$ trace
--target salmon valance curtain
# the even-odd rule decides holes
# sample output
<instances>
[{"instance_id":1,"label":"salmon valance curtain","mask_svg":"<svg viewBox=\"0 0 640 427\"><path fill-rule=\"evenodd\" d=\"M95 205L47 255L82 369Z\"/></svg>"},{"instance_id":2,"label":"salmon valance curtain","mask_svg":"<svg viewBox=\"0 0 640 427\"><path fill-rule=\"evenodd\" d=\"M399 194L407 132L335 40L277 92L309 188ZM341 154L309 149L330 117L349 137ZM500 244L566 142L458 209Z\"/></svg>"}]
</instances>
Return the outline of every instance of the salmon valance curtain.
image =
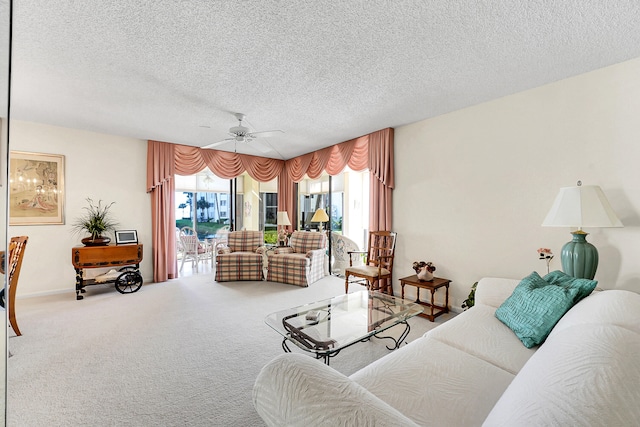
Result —
<instances>
[{"instance_id":1,"label":"salmon valance curtain","mask_svg":"<svg viewBox=\"0 0 640 427\"><path fill-rule=\"evenodd\" d=\"M226 179L232 179L246 172L254 179L261 182L267 182L279 176L284 167L284 160L274 159L228 152L213 150L204 150L197 147L179 145L175 145L175 173L181 175L192 175L197 173L208 167L216 176Z\"/></svg>"},{"instance_id":2,"label":"salmon valance curtain","mask_svg":"<svg viewBox=\"0 0 640 427\"><path fill-rule=\"evenodd\" d=\"M154 282L163 281L177 276L177 263L175 259L175 210L174 205L175 191L174 174L185 175L195 174L207 167L218 177L229 179L239 176L246 171L255 180L265 182L278 177L278 210L286 210L293 219L294 195L294 185L306 176L316 179L325 171L330 175L339 175L347 165L354 171L370 170L370 230L391 230L391 195L394 184L393 173L393 128L388 128L352 140L294 158L287 161L200 148L148 140L147 177L147 190L152 193L153 248L154 258Z\"/></svg>"}]
</instances>

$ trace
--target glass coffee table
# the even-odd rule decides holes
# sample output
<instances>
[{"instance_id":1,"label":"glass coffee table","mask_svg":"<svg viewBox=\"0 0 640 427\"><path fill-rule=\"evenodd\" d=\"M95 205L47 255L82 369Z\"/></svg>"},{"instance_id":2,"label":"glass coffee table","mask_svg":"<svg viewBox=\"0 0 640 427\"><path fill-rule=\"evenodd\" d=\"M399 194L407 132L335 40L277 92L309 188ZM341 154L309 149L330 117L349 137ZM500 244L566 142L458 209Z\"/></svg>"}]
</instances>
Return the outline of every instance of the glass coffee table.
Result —
<instances>
[{"instance_id":1,"label":"glass coffee table","mask_svg":"<svg viewBox=\"0 0 640 427\"><path fill-rule=\"evenodd\" d=\"M283 336L282 347L285 352L291 352L287 342L292 342L301 349L314 354L317 359L322 359L328 366L330 358L336 355L343 349L359 342L367 341L372 337L391 340L393 345L386 347L390 350L397 350L411 329L407 320L423 312L423 307L418 304L375 291L359 291L272 313L265 318L265 323ZM391 336L380 336L381 332L398 325L404 325L404 330L397 339Z\"/></svg>"}]
</instances>

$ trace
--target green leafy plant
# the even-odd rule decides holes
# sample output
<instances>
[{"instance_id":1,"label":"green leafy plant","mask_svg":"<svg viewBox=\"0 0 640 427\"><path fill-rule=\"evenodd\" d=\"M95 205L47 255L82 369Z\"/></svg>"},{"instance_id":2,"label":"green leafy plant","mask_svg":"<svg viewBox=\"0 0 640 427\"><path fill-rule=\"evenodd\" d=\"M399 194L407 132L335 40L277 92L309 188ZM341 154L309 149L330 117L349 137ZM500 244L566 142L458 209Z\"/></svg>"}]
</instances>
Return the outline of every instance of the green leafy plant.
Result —
<instances>
[{"instance_id":1,"label":"green leafy plant","mask_svg":"<svg viewBox=\"0 0 640 427\"><path fill-rule=\"evenodd\" d=\"M472 286L468 298L464 301L463 302L461 307L465 310L469 309L475 305L475 294L478 283L479 282L475 282Z\"/></svg>"},{"instance_id":2,"label":"green leafy plant","mask_svg":"<svg viewBox=\"0 0 640 427\"><path fill-rule=\"evenodd\" d=\"M106 232L115 230L115 228L118 224L112 219L112 215L109 208L116 202L112 202L109 204L103 204L101 199L96 206L91 198L87 198L88 206L84 206L85 213L76 220L73 225L74 233L78 234L82 232L86 232L90 234L93 239L100 237Z\"/></svg>"},{"instance_id":3,"label":"green leafy plant","mask_svg":"<svg viewBox=\"0 0 640 427\"><path fill-rule=\"evenodd\" d=\"M265 230L264 233L264 239L265 243L272 244L277 244L277 231L275 230Z\"/></svg>"}]
</instances>

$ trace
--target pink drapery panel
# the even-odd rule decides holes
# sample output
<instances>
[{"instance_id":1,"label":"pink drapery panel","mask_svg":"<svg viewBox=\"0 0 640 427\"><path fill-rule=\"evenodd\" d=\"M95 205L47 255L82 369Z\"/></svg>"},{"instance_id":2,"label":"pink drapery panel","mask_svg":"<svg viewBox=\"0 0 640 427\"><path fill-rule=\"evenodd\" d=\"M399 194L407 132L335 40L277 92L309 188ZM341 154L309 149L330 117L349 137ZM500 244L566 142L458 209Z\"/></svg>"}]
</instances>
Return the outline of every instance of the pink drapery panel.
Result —
<instances>
[{"instance_id":1,"label":"pink drapery panel","mask_svg":"<svg viewBox=\"0 0 640 427\"><path fill-rule=\"evenodd\" d=\"M243 165L250 176L255 179L261 182L265 182L270 181L279 176L284 169L284 160L275 159L246 155L239 155Z\"/></svg>"},{"instance_id":2,"label":"pink drapery panel","mask_svg":"<svg viewBox=\"0 0 640 427\"><path fill-rule=\"evenodd\" d=\"M325 169L329 175L335 176L341 173L347 165L354 171L359 171L367 169L368 165L368 145L369 137L367 135L342 143L333 146L331 151L330 158Z\"/></svg>"},{"instance_id":3,"label":"pink drapery panel","mask_svg":"<svg viewBox=\"0 0 640 427\"><path fill-rule=\"evenodd\" d=\"M176 234L175 230L176 226L175 211L169 207L175 206L175 181L172 179L167 181L164 185L156 187L152 194L152 212L156 212L152 217L153 241L154 273L154 282L161 282L178 277L176 241Z\"/></svg>"},{"instance_id":4,"label":"pink drapery panel","mask_svg":"<svg viewBox=\"0 0 640 427\"><path fill-rule=\"evenodd\" d=\"M294 189L294 181L288 179L288 174L285 167L278 178L278 211L287 211L290 221L294 225L285 227L290 231L295 228Z\"/></svg>"},{"instance_id":5,"label":"pink drapery panel","mask_svg":"<svg viewBox=\"0 0 640 427\"><path fill-rule=\"evenodd\" d=\"M300 182L306 174L312 178L318 178L324 169L331 175L339 175L348 163L353 170L363 170L367 168L368 160L368 137L366 136L310 153L285 161L285 167L278 181L278 211L287 211L292 224L294 221L295 211L294 194L294 182Z\"/></svg>"},{"instance_id":6,"label":"pink drapery panel","mask_svg":"<svg viewBox=\"0 0 640 427\"><path fill-rule=\"evenodd\" d=\"M312 158L307 170L307 174L309 178L314 179L319 178L324 170L328 164L331 157L332 150L336 146L331 146L326 148L318 150L312 153Z\"/></svg>"},{"instance_id":7,"label":"pink drapery panel","mask_svg":"<svg viewBox=\"0 0 640 427\"><path fill-rule=\"evenodd\" d=\"M314 153L310 153L285 161L285 169L287 173L289 179L294 182L298 182L302 180L308 169L313 157Z\"/></svg>"},{"instance_id":8,"label":"pink drapery panel","mask_svg":"<svg viewBox=\"0 0 640 427\"><path fill-rule=\"evenodd\" d=\"M152 226L152 247L154 282L160 282L177 277L177 270L175 222L174 200L175 196L174 165L174 145L155 141L148 141L147 168L147 192L151 192Z\"/></svg>"},{"instance_id":9,"label":"pink drapery panel","mask_svg":"<svg viewBox=\"0 0 640 427\"><path fill-rule=\"evenodd\" d=\"M152 141L148 141L147 170L147 192L151 192L155 187L162 184L173 177L175 169L174 166L174 144Z\"/></svg>"},{"instance_id":10,"label":"pink drapery panel","mask_svg":"<svg viewBox=\"0 0 640 427\"><path fill-rule=\"evenodd\" d=\"M392 191L394 187L394 132L392 128L388 128L373 133L369 135L369 159L370 181L370 203L369 230L375 230L390 231L392 228Z\"/></svg>"},{"instance_id":11,"label":"pink drapery panel","mask_svg":"<svg viewBox=\"0 0 640 427\"><path fill-rule=\"evenodd\" d=\"M297 182L301 181L305 175L312 179L318 178L324 170L330 175L339 175L347 165L353 170L360 171L368 168L369 160L369 152L368 148L369 138L369 134L361 137L332 146L285 161L285 169L290 180Z\"/></svg>"},{"instance_id":12,"label":"pink drapery panel","mask_svg":"<svg viewBox=\"0 0 640 427\"><path fill-rule=\"evenodd\" d=\"M294 158L285 162L285 175L292 182L300 182L305 175L313 179L319 177L324 170L331 175L337 175L348 165L352 170L361 171L368 168L370 172L370 215L369 226L370 230L391 230L392 224L392 192L394 185L393 146L394 134L392 128L388 128L355 139ZM293 206L293 189L290 200L279 206L279 210L287 210L291 216L288 206Z\"/></svg>"},{"instance_id":13,"label":"pink drapery panel","mask_svg":"<svg viewBox=\"0 0 640 427\"><path fill-rule=\"evenodd\" d=\"M386 186L372 174L370 174L370 201L369 224L369 230L392 231L392 217L391 213L392 199L392 189Z\"/></svg>"},{"instance_id":14,"label":"pink drapery panel","mask_svg":"<svg viewBox=\"0 0 640 427\"><path fill-rule=\"evenodd\" d=\"M207 167L217 176L224 179L231 179L240 175L246 171L252 178L262 182L269 181L279 176L284 167L284 161L280 160L221 151L213 150L203 150L197 147L186 146L182 145L176 145L175 169L175 173L182 175L190 175L198 173Z\"/></svg>"},{"instance_id":15,"label":"pink drapery panel","mask_svg":"<svg viewBox=\"0 0 640 427\"><path fill-rule=\"evenodd\" d=\"M369 135L355 139L353 145L353 149L347 163L350 168L355 171L361 171L367 169L369 165Z\"/></svg>"}]
</instances>

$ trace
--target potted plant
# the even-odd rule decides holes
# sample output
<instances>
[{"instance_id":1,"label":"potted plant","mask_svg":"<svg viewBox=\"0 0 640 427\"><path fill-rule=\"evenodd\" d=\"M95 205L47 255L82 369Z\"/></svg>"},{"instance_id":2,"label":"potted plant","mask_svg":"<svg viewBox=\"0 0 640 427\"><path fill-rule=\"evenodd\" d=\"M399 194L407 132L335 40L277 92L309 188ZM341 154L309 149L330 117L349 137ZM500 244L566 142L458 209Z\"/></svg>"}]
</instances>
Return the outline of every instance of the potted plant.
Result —
<instances>
[{"instance_id":1,"label":"potted plant","mask_svg":"<svg viewBox=\"0 0 640 427\"><path fill-rule=\"evenodd\" d=\"M468 297L462 304L463 311L465 311L469 309L475 305L475 294L478 283L479 282L475 282L472 286L469 294Z\"/></svg>"},{"instance_id":2,"label":"potted plant","mask_svg":"<svg viewBox=\"0 0 640 427\"><path fill-rule=\"evenodd\" d=\"M106 245L112 240L103 234L107 232L115 230L117 223L112 217L110 209L115 202L108 204L103 204L102 199L96 205L91 198L87 198L88 205L83 208L86 212L75 221L73 228L75 233L85 232L91 235L80 240L86 246L101 246Z\"/></svg>"}]
</instances>

